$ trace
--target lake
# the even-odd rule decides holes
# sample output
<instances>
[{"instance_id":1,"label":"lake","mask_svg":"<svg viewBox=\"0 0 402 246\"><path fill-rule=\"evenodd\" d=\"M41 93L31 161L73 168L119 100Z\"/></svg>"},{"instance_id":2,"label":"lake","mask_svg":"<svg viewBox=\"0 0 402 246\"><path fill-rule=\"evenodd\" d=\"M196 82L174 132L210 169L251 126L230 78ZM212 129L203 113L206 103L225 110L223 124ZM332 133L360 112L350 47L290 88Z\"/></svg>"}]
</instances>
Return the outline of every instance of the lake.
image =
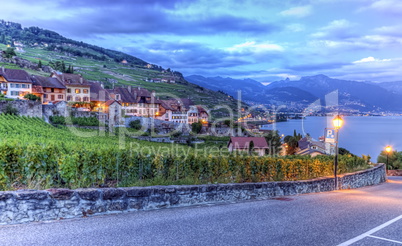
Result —
<instances>
[{"instance_id":1,"label":"lake","mask_svg":"<svg viewBox=\"0 0 402 246\"><path fill-rule=\"evenodd\" d=\"M366 117L351 116L347 117L344 117L344 124L339 133L339 146L344 148L357 155L370 155L375 163L379 154L387 145L391 145L394 150L402 151L402 117L395 117L391 116L387 117ZM279 122L274 124L264 125L264 129L278 130L280 134L289 135L293 135L293 131L296 129L297 133L301 133L304 135L308 133L315 139L324 135L324 129L327 127L332 127L332 121L333 117L307 117L302 120L290 120L286 122Z\"/></svg>"}]
</instances>

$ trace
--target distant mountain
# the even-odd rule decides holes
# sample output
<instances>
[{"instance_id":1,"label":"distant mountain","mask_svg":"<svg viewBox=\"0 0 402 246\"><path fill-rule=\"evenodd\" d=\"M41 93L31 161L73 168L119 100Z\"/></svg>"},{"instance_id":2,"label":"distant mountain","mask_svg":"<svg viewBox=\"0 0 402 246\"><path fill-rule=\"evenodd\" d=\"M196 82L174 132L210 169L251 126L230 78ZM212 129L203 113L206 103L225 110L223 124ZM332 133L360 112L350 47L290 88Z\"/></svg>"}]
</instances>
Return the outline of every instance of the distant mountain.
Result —
<instances>
[{"instance_id":1,"label":"distant mountain","mask_svg":"<svg viewBox=\"0 0 402 246\"><path fill-rule=\"evenodd\" d=\"M397 94L402 95L402 81L397 81L395 82L388 82L378 83L378 85L385 89L389 91Z\"/></svg>"},{"instance_id":2,"label":"distant mountain","mask_svg":"<svg viewBox=\"0 0 402 246\"><path fill-rule=\"evenodd\" d=\"M361 111L380 110L389 110L402 111L402 100L400 96L372 83L334 79L324 75L318 75L303 77L297 81L292 81L288 80L284 81L279 81L271 83L265 87L269 90L276 88L284 88L295 87L304 90L321 99L324 99L327 94L337 90L339 94L339 104L342 106Z\"/></svg>"},{"instance_id":3,"label":"distant mountain","mask_svg":"<svg viewBox=\"0 0 402 246\"><path fill-rule=\"evenodd\" d=\"M289 107L303 108L320 98L321 104L325 106L325 96L332 92L338 91L339 106L346 111L358 111L362 112L375 111L402 111L402 98L397 93L402 93L402 83L387 83L377 84L369 82L362 82L334 79L324 75L306 76L297 81L292 81L288 79L273 82L266 86L254 80L246 79L242 80L238 80L230 78L214 77L208 78L198 75L193 75L185 78L190 82L217 91L219 90L236 97L238 90L242 90L242 98L247 101L272 105L286 105Z\"/></svg>"},{"instance_id":4,"label":"distant mountain","mask_svg":"<svg viewBox=\"0 0 402 246\"><path fill-rule=\"evenodd\" d=\"M222 91L236 98L239 90L241 91L242 95L242 99L252 101L259 101L258 97L263 96L263 92L266 87L259 82L251 79L244 79L242 80L230 78L216 77L204 77L200 75L192 75L184 78L190 82L209 89L217 91Z\"/></svg>"}]
</instances>

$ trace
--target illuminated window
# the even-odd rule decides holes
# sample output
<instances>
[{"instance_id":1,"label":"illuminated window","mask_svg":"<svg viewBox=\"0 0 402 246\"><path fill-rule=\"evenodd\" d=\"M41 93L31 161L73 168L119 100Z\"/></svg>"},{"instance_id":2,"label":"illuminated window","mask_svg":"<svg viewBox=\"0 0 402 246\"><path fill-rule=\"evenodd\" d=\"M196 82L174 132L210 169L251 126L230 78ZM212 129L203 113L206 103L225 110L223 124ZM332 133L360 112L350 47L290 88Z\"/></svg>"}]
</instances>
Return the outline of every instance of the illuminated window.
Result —
<instances>
[{"instance_id":1,"label":"illuminated window","mask_svg":"<svg viewBox=\"0 0 402 246\"><path fill-rule=\"evenodd\" d=\"M81 93L81 90L79 89L75 89L75 93L77 94Z\"/></svg>"},{"instance_id":2,"label":"illuminated window","mask_svg":"<svg viewBox=\"0 0 402 246\"><path fill-rule=\"evenodd\" d=\"M88 93L88 89L83 89L83 93L87 93L86 94Z\"/></svg>"}]
</instances>

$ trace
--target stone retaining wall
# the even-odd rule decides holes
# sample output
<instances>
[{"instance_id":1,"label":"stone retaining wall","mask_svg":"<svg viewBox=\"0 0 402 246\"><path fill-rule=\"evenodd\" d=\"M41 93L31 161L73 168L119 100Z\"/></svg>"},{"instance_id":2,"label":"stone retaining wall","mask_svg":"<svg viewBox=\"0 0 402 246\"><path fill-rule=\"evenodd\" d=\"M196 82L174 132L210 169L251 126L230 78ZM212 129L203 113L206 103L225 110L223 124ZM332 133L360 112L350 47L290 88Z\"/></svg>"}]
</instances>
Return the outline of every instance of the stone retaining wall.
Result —
<instances>
[{"instance_id":1,"label":"stone retaining wall","mask_svg":"<svg viewBox=\"0 0 402 246\"><path fill-rule=\"evenodd\" d=\"M226 184L197 185L163 186L119 188L79 189L75 190L63 189L50 189L42 191L34 190L25 190L0 192L0 224L11 224L35 221L54 220L65 218L82 217L93 215L129 211L146 210L173 207L186 206L209 203L240 201L255 199L264 199L276 197L334 190L334 179L329 177L310 180L300 181ZM386 181L385 164L380 164L375 167L364 171L339 176L338 184L340 189L358 188L363 186L379 184Z\"/></svg>"}]
</instances>

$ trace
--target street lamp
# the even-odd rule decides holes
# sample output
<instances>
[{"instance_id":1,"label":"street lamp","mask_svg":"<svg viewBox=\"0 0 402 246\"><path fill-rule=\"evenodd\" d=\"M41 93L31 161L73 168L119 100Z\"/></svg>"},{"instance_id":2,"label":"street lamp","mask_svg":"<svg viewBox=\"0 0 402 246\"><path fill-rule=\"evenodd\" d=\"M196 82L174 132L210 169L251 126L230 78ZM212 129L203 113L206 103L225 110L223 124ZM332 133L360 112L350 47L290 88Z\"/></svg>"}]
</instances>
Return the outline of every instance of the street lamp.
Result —
<instances>
[{"instance_id":1,"label":"street lamp","mask_svg":"<svg viewBox=\"0 0 402 246\"><path fill-rule=\"evenodd\" d=\"M335 140L335 150L334 169L334 181L335 189L338 189L337 175L338 163L338 154L339 150L338 149L339 131L343 124L343 120L338 114L333 120L333 125L335 129L335 135L336 133Z\"/></svg>"},{"instance_id":2,"label":"street lamp","mask_svg":"<svg viewBox=\"0 0 402 246\"><path fill-rule=\"evenodd\" d=\"M386 167L388 167L389 159L389 155L392 151L392 147L388 145L389 146L386 146L385 150L387 154L387 158Z\"/></svg>"}]
</instances>

